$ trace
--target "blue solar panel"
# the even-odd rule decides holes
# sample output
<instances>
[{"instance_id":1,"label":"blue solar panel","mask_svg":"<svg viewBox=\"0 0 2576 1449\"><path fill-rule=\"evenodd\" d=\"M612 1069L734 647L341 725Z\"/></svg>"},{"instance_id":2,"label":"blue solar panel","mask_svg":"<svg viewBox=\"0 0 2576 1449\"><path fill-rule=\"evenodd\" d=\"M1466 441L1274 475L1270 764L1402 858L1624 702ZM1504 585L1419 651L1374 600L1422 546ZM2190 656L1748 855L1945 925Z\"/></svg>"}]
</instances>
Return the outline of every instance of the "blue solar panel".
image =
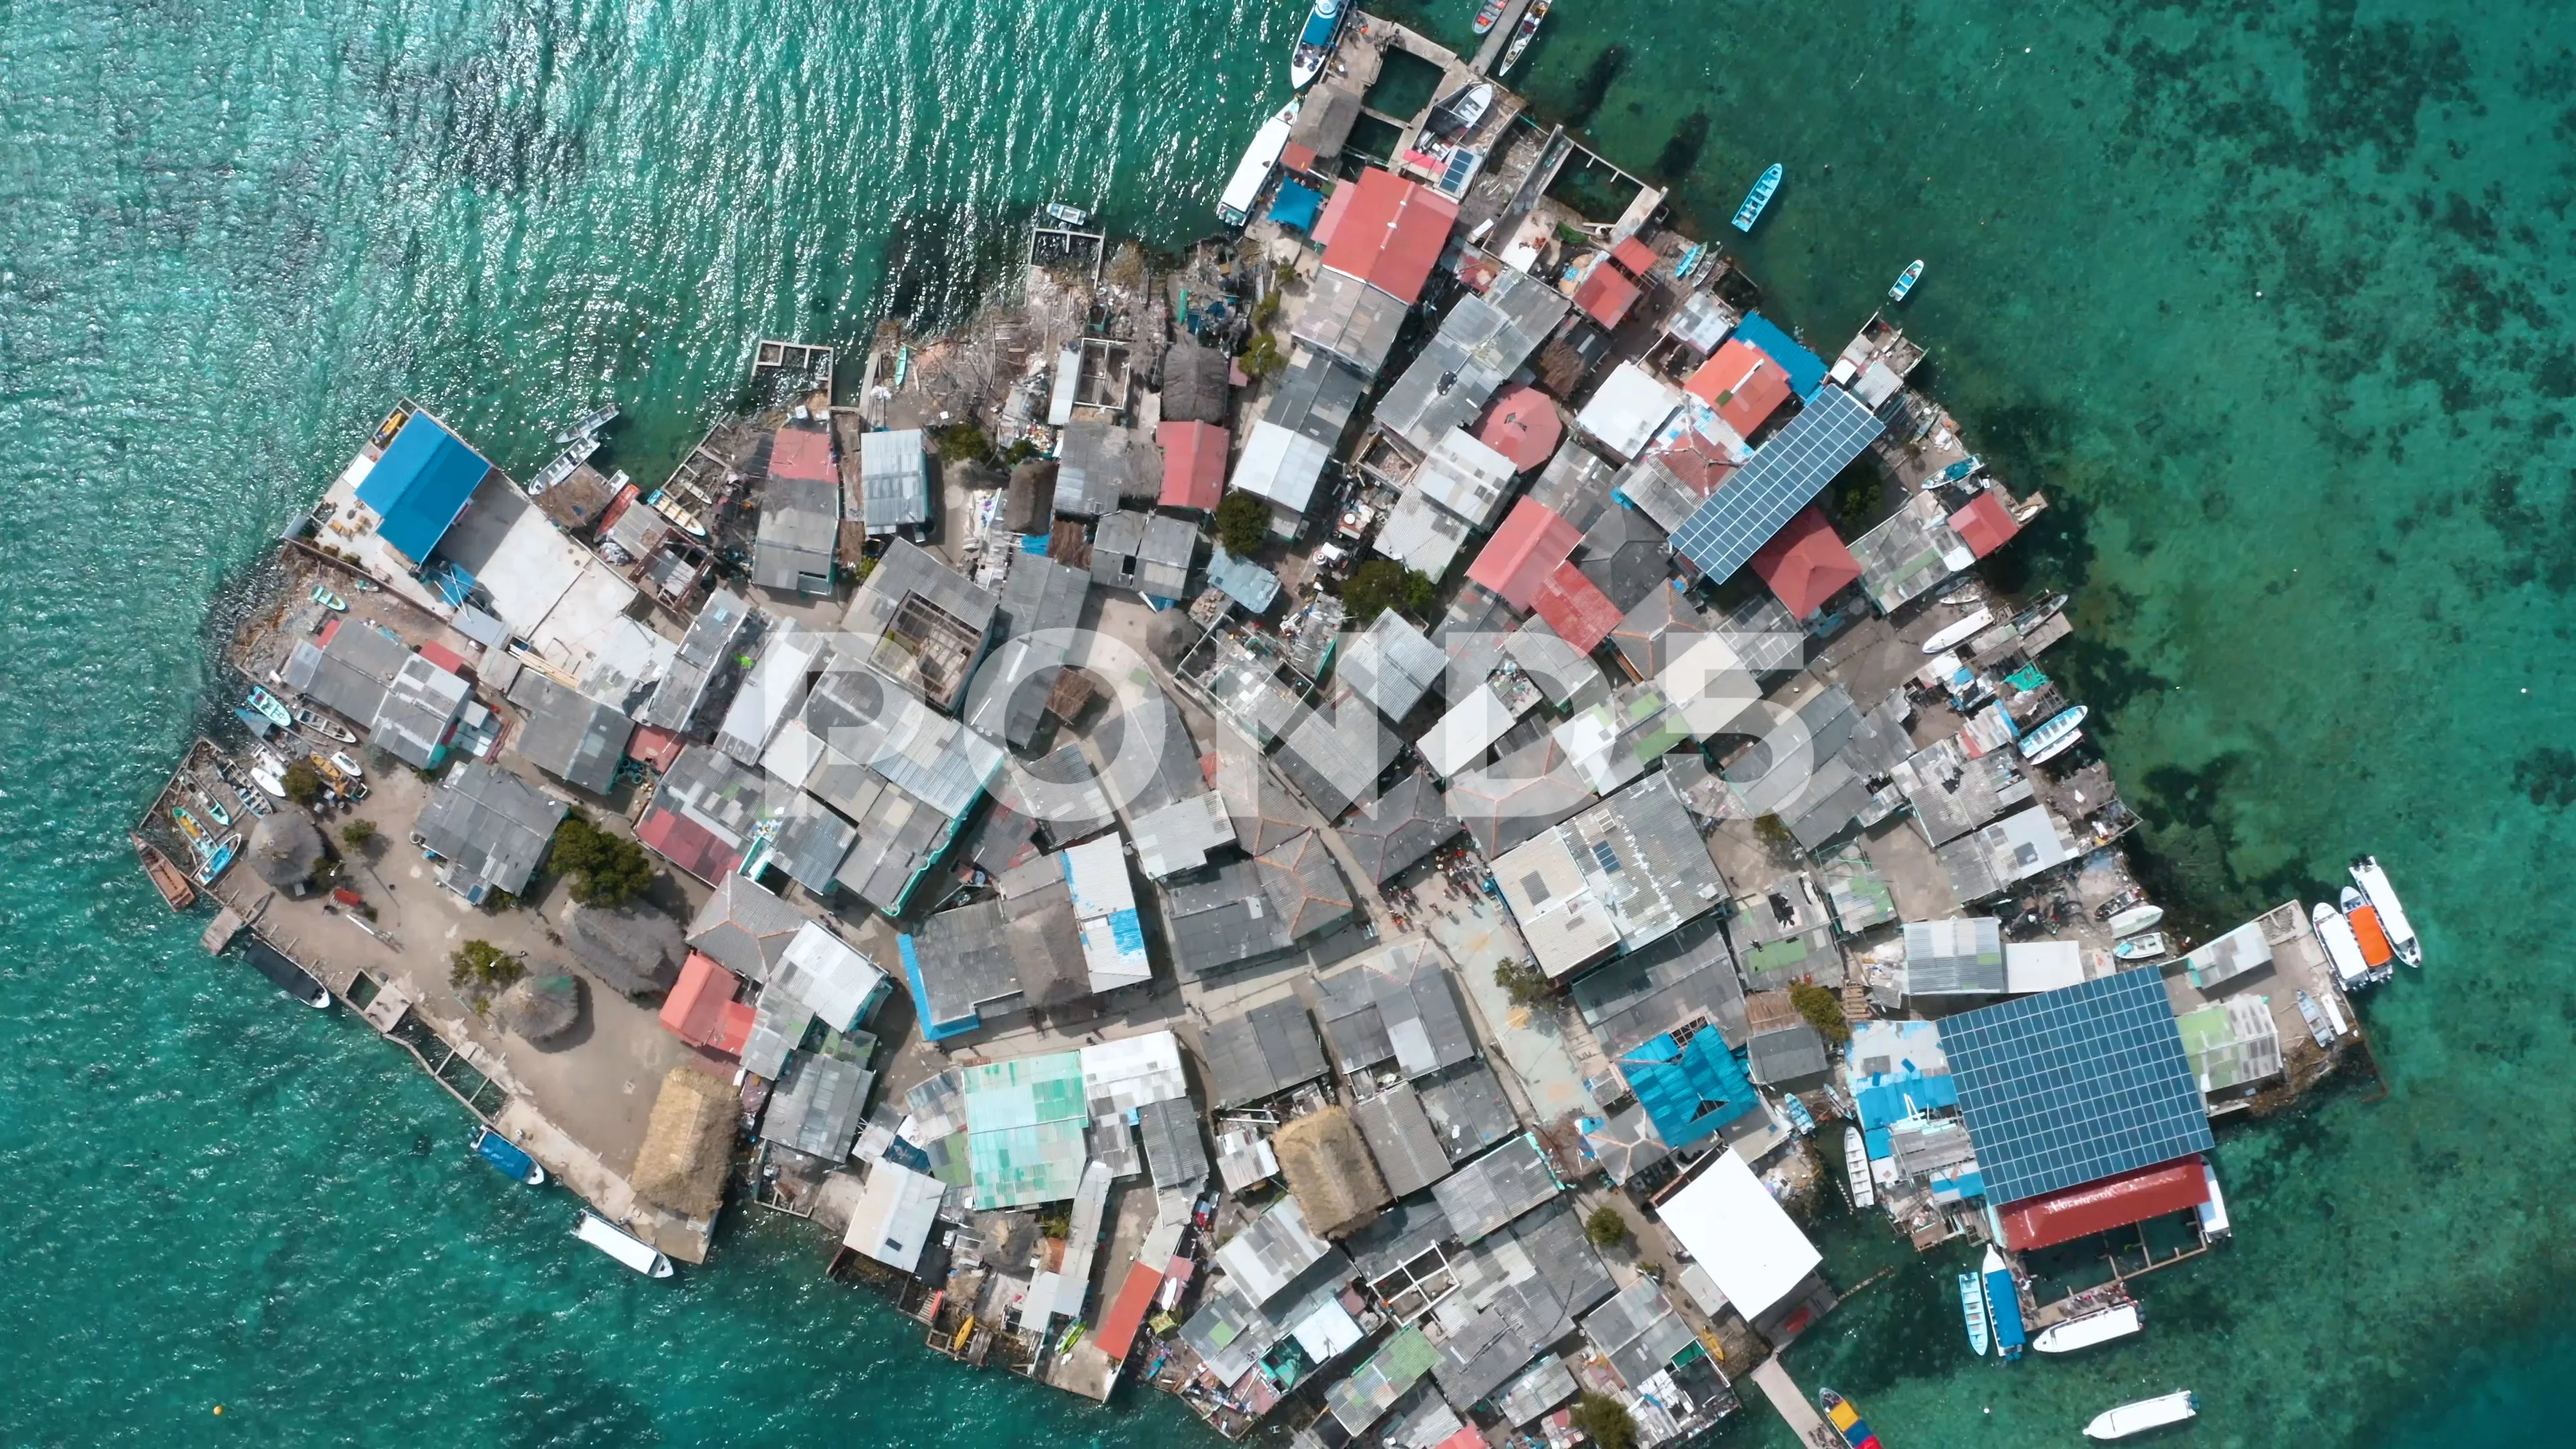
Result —
<instances>
[{"instance_id":1,"label":"blue solar panel","mask_svg":"<svg viewBox=\"0 0 2576 1449\"><path fill-rule=\"evenodd\" d=\"M2189 1064L2159 970L2147 967L1943 1019L1939 1029L1989 1200L1997 1206L2210 1149L2213 1144L2203 1099Z\"/></svg>"},{"instance_id":2,"label":"blue solar panel","mask_svg":"<svg viewBox=\"0 0 2576 1449\"><path fill-rule=\"evenodd\" d=\"M1672 536L1673 546L1713 581L1729 577L1874 440L1884 426L1866 407L1840 387L1828 386L1699 506Z\"/></svg>"}]
</instances>

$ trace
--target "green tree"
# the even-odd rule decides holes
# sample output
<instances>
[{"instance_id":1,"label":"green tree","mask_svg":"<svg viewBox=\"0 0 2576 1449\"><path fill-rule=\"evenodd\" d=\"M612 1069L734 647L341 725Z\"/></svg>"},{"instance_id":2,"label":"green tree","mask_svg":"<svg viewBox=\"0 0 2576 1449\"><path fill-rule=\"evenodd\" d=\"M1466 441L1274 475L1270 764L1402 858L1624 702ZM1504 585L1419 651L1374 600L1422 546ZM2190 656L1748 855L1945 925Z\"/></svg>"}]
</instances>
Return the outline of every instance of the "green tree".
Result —
<instances>
[{"instance_id":1,"label":"green tree","mask_svg":"<svg viewBox=\"0 0 2576 1449\"><path fill-rule=\"evenodd\" d=\"M479 990L496 991L506 988L525 976L525 967L519 960L487 941L476 939L467 941L451 955L451 985L461 991Z\"/></svg>"},{"instance_id":2,"label":"green tree","mask_svg":"<svg viewBox=\"0 0 2576 1449\"><path fill-rule=\"evenodd\" d=\"M1585 1236L1595 1246L1601 1248L1623 1248L1632 1241L1632 1233L1625 1219L1612 1205L1605 1203L1596 1207L1585 1220Z\"/></svg>"},{"instance_id":3,"label":"green tree","mask_svg":"<svg viewBox=\"0 0 2576 1449\"><path fill-rule=\"evenodd\" d=\"M1765 813L1754 820L1754 829L1758 839L1770 846L1786 846L1794 843L1795 837L1787 823L1776 813Z\"/></svg>"},{"instance_id":4,"label":"green tree","mask_svg":"<svg viewBox=\"0 0 2576 1449\"><path fill-rule=\"evenodd\" d=\"M299 758L288 765L282 774L282 784L287 797L296 805L309 807L321 799L327 787L318 770L309 758Z\"/></svg>"},{"instance_id":5,"label":"green tree","mask_svg":"<svg viewBox=\"0 0 2576 1449\"><path fill-rule=\"evenodd\" d=\"M379 833L377 826L371 821L364 819L352 819L343 826L340 833L343 844L351 850L362 850L377 838Z\"/></svg>"},{"instance_id":6,"label":"green tree","mask_svg":"<svg viewBox=\"0 0 2576 1449\"><path fill-rule=\"evenodd\" d=\"M1341 591L1352 622L1364 625L1389 608L1417 614L1427 610L1437 590L1432 580L1390 559L1372 559L1355 569Z\"/></svg>"},{"instance_id":7,"label":"green tree","mask_svg":"<svg viewBox=\"0 0 2576 1449\"><path fill-rule=\"evenodd\" d=\"M1265 544L1270 534L1271 514L1267 504L1255 494L1237 491L1226 493L1215 512L1215 522L1219 544L1230 554L1239 558L1252 558Z\"/></svg>"},{"instance_id":8,"label":"green tree","mask_svg":"<svg viewBox=\"0 0 2576 1449\"><path fill-rule=\"evenodd\" d=\"M1570 1415L1572 1425L1601 1449L1636 1449L1637 1431L1633 1418L1622 1404L1608 1396L1587 1389L1580 1396Z\"/></svg>"},{"instance_id":9,"label":"green tree","mask_svg":"<svg viewBox=\"0 0 2576 1449\"><path fill-rule=\"evenodd\" d=\"M1239 364L1246 376L1257 382L1275 374L1286 365L1274 333L1262 332L1254 337L1239 359Z\"/></svg>"},{"instance_id":10,"label":"green tree","mask_svg":"<svg viewBox=\"0 0 2576 1449\"><path fill-rule=\"evenodd\" d=\"M941 457L952 460L991 463L998 456L991 438L976 421L967 418L935 431Z\"/></svg>"},{"instance_id":11,"label":"green tree","mask_svg":"<svg viewBox=\"0 0 2576 1449\"><path fill-rule=\"evenodd\" d=\"M547 860L548 868L569 878L572 899L587 906L612 907L623 905L650 890L655 874L648 854L635 841L600 830L585 814L577 812L567 815L555 832Z\"/></svg>"},{"instance_id":12,"label":"green tree","mask_svg":"<svg viewBox=\"0 0 2576 1449\"><path fill-rule=\"evenodd\" d=\"M1829 988L1806 982L1796 982L1790 986L1792 1001L1798 1011L1828 1042L1838 1045L1849 1042L1851 1033L1838 994Z\"/></svg>"},{"instance_id":13,"label":"green tree","mask_svg":"<svg viewBox=\"0 0 2576 1449\"><path fill-rule=\"evenodd\" d=\"M1523 1007L1533 1006L1548 998L1552 988L1546 973L1535 965L1512 958L1506 958L1496 963L1493 976L1496 985L1505 991L1512 1004Z\"/></svg>"}]
</instances>

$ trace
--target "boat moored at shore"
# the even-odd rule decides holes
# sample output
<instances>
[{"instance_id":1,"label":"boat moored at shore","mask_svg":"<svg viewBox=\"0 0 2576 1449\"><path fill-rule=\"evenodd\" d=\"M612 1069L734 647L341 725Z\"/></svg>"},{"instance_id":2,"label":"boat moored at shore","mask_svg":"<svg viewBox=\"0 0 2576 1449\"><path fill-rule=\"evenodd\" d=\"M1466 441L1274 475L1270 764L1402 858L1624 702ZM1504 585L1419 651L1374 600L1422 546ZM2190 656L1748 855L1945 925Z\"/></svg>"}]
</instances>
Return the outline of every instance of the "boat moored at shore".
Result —
<instances>
[{"instance_id":1,"label":"boat moored at shore","mask_svg":"<svg viewBox=\"0 0 2576 1449\"><path fill-rule=\"evenodd\" d=\"M1319 76L1331 57L1347 13L1343 0L1315 0L1294 44L1290 68L1292 89L1303 90Z\"/></svg>"},{"instance_id":2,"label":"boat moored at shore","mask_svg":"<svg viewBox=\"0 0 2576 1449\"><path fill-rule=\"evenodd\" d=\"M1854 1206L1867 1209L1875 1204L1875 1189L1863 1131L1857 1126L1848 1126L1845 1138L1845 1163L1848 1183Z\"/></svg>"},{"instance_id":3,"label":"boat moored at shore","mask_svg":"<svg viewBox=\"0 0 2576 1449\"><path fill-rule=\"evenodd\" d=\"M1967 1338L1974 1354L1984 1356L1989 1350L1990 1333L1983 1286L1977 1273L1961 1272L1957 1277Z\"/></svg>"},{"instance_id":4,"label":"boat moored at shore","mask_svg":"<svg viewBox=\"0 0 2576 1449\"><path fill-rule=\"evenodd\" d=\"M1300 103L1293 98L1258 129L1222 192L1217 209L1218 219L1228 226L1244 225L1286 146Z\"/></svg>"},{"instance_id":5,"label":"boat moored at shore","mask_svg":"<svg viewBox=\"0 0 2576 1449\"><path fill-rule=\"evenodd\" d=\"M2010 1266L1996 1247L1988 1244L1981 1265L1988 1306L1988 1317L1998 1355L2007 1360L2017 1360L2021 1355L2026 1339L2017 1284Z\"/></svg>"},{"instance_id":6,"label":"boat moored at shore","mask_svg":"<svg viewBox=\"0 0 2576 1449\"><path fill-rule=\"evenodd\" d=\"M525 1151L487 1125L477 1132L471 1147L478 1157L505 1175L530 1186L543 1185L547 1179L544 1169Z\"/></svg>"},{"instance_id":7,"label":"boat moored at shore","mask_svg":"<svg viewBox=\"0 0 2576 1449\"><path fill-rule=\"evenodd\" d=\"M2084 1429L2086 1437L2099 1441L2125 1439L2151 1430L2194 1419L2197 1411L2196 1396L2188 1391L2178 1392L2121 1405L2097 1415Z\"/></svg>"},{"instance_id":8,"label":"boat moored at shore","mask_svg":"<svg viewBox=\"0 0 2576 1449\"><path fill-rule=\"evenodd\" d=\"M2350 875L2377 911L2379 922L2398 958L2413 968L2422 964L2421 945L2395 891L2374 856L2365 854L2354 858L2348 866Z\"/></svg>"},{"instance_id":9,"label":"boat moored at shore","mask_svg":"<svg viewBox=\"0 0 2576 1449\"><path fill-rule=\"evenodd\" d=\"M1830 1387L1820 1389L1818 1399L1828 1422L1850 1449L1881 1449L1880 1441L1852 1403Z\"/></svg>"},{"instance_id":10,"label":"boat moored at shore","mask_svg":"<svg viewBox=\"0 0 2576 1449\"><path fill-rule=\"evenodd\" d=\"M585 1208L580 1212L574 1235L619 1263L642 1275L654 1278L671 1278L675 1271L668 1257L647 1243Z\"/></svg>"},{"instance_id":11,"label":"boat moored at shore","mask_svg":"<svg viewBox=\"0 0 2576 1449\"><path fill-rule=\"evenodd\" d=\"M2139 1304L2126 1302L2051 1325L2032 1338L2033 1351L2044 1354L2069 1353L2142 1332L2143 1320Z\"/></svg>"},{"instance_id":12,"label":"boat moored at shore","mask_svg":"<svg viewBox=\"0 0 2576 1449\"><path fill-rule=\"evenodd\" d=\"M2037 762L2050 758L2072 744L2089 712L2086 706L2078 705L2061 712L2034 728L2020 740L2018 749L2026 761Z\"/></svg>"}]
</instances>

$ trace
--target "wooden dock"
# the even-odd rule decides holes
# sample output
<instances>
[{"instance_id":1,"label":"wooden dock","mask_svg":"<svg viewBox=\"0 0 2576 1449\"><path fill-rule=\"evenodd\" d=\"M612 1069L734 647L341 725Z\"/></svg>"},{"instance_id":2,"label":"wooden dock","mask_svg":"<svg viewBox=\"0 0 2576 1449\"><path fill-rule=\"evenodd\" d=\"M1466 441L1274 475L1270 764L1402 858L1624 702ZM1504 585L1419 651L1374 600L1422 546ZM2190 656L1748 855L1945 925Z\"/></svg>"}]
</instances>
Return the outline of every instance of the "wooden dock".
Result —
<instances>
[{"instance_id":1,"label":"wooden dock","mask_svg":"<svg viewBox=\"0 0 2576 1449\"><path fill-rule=\"evenodd\" d=\"M1820 1449L1844 1449L1840 1436L1832 1429L1789 1376L1777 1353L1753 1370L1749 1377L1802 1442Z\"/></svg>"},{"instance_id":2,"label":"wooden dock","mask_svg":"<svg viewBox=\"0 0 2576 1449\"><path fill-rule=\"evenodd\" d=\"M236 937L249 923L229 905L224 905L201 936L201 946L211 955L221 956Z\"/></svg>"},{"instance_id":3,"label":"wooden dock","mask_svg":"<svg viewBox=\"0 0 2576 1449\"><path fill-rule=\"evenodd\" d=\"M1507 0L1505 8L1483 40L1469 66L1478 76L1489 76L1516 31L1528 8L1530 0Z\"/></svg>"}]
</instances>

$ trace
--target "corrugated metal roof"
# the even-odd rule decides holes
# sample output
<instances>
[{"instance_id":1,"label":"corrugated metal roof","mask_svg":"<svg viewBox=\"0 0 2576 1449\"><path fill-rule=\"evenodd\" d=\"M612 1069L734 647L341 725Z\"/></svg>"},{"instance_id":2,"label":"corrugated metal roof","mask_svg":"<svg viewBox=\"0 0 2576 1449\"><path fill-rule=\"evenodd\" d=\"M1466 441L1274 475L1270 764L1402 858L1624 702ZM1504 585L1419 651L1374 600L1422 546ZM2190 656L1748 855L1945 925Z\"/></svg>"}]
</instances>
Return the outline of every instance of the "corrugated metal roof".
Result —
<instances>
[{"instance_id":1,"label":"corrugated metal roof","mask_svg":"<svg viewBox=\"0 0 2576 1449\"><path fill-rule=\"evenodd\" d=\"M1338 827L1340 835L1364 874L1381 885L1425 858L1464 827L1447 813L1444 801L1422 768L1411 770L1376 800L1362 806Z\"/></svg>"},{"instance_id":2,"label":"corrugated metal roof","mask_svg":"<svg viewBox=\"0 0 2576 1449\"><path fill-rule=\"evenodd\" d=\"M864 1114L865 1098L875 1075L857 1062L797 1051L789 1059L770 1096L762 1121L761 1137L835 1164L847 1160Z\"/></svg>"},{"instance_id":3,"label":"corrugated metal roof","mask_svg":"<svg viewBox=\"0 0 2576 1449\"><path fill-rule=\"evenodd\" d=\"M1830 1064L1825 1042L1814 1026L1802 1021L1790 1026L1754 1034L1747 1043L1748 1072L1752 1080L1759 1084L1774 1085L1824 1075Z\"/></svg>"},{"instance_id":4,"label":"corrugated metal roof","mask_svg":"<svg viewBox=\"0 0 2576 1449\"><path fill-rule=\"evenodd\" d=\"M1460 1162L1513 1134L1519 1127L1517 1115L1490 1067L1481 1060L1469 1060L1416 1081L1414 1085L1452 1163Z\"/></svg>"},{"instance_id":5,"label":"corrugated metal roof","mask_svg":"<svg viewBox=\"0 0 2576 1449\"><path fill-rule=\"evenodd\" d=\"M1999 918L1978 917L1909 922L1903 928L1906 991L1909 996L2000 995L2006 991L2006 972Z\"/></svg>"},{"instance_id":6,"label":"corrugated metal roof","mask_svg":"<svg viewBox=\"0 0 2576 1449\"><path fill-rule=\"evenodd\" d=\"M494 889L519 894L544 859L555 828L570 809L519 777L477 760L469 760L450 773L442 787L431 791L413 826L426 848L445 858L455 870Z\"/></svg>"},{"instance_id":7,"label":"corrugated metal roof","mask_svg":"<svg viewBox=\"0 0 2576 1449\"><path fill-rule=\"evenodd\" d=\"M1571 305L1562 294L1518 269L1505 268L1483 294L1463 293L1425 348L1390 387L1375 412L1379 422L1426 451L1441 433L1473 423L1497 388L1525 362L1565 316Z\"/></svg>"},{"instance_id":8,"label":"corrugated metal roof","mask_svg":"<svg viewBox=\"0 0 2576 1449\"><path fill-rule=\"evenodd\" d=\"M869 534L883 534L902 526L926 523L930 512L929 463L923 431L916 429L871 432L862 435L860 469L863 524Z\"/></svg>"},{"instance_id":9,"label":"corrugated metal roof","mask_svg":"<svg viewBox=\"0 0 2576 1449\"><path fill-rule=\"evenodd\" d=\"M1563 1189L1533 1135L1526 1134L1466 1163L1433 1188L1434 1195L1462 1242L1473 1243L1554 1196Z\"/></svg>"},{"instance_id":10,"label":"corrugated metal roof","mask_svg":"<svg viewBox=\"0 0 2576 1449\"><path fill-rule=\"evenodd\" d=\"M1576 1006L1605 1053L1614 1058L1653 1038L1698 1020L1710 1020L1730 1045L1741 1045L1746 1038L1744 995L1720 920L1713 914L1686 924L1662 939L1618 956L1575 981L1570 991Z\"/></svg>"},{"instance_id":11,"label":"corrugated metal roof","mask_svg":"<svg viewBox=\"0 0 2576 1449\"><path fill-rule=\"evenodd\" d=\"M635 727L632 720L612 706L591 700L532 670L523 670L510 687L508 699L527 714L527 722L514 746L522 757L578 788L604 795L612 787L617 769Z\"/></svg>"},{"instance_id":12,"label":"corrugated metal roof","mask_svg":"<svg viewBox=\"0 0 2576 1449\"><path fill-rule=\"evenodd\" d=\"M1182 1187L1205 1180L1209 1172L1209 1163L1197 1105L1184 1097L1143 1104L1138 1110L1138 1127L1152 1182L1157 1189Z\"/></svg>"},{"instance_id":13,"label":"corrugated metal roof","mask_svg":"<svg viewBox=\"0 0 2576 1449\"><path fill-rule=\"evenodd\" d=\"M834 562L840 531L840 490L836 480L773 476L762 484L753 557L753 581L762 587L806 593L830 593L834 584Z\"/></svg>"},{"instance_id":14,"label":"corrugated metal roof","mask_svg":"<svg viewBox=\"0 0 2576 1449\"><path fill-rule=\"evenodd\" d=\"M1401 722L1440 681L1447 664L1447 656L1412 623L1393 610L1385 610L1346 645L1336 671L1338 678L1392 721Z\"/></svg>"},{"instance_id":15,"label":"corrugated metal roof","mask_svg":"<svg viewBox=\"0 0 2576 1449\"><path fill-rule=\"evenodd\" d=\"M1351 1111L1385 1180L1388 1192L1400 1198L1429 1186L1449 1174L1450 1164L1417 1095L1409 1086L1401 1085L1356 1104Z\"/></svg>"},{"instance_id":16,"label":"corrugated metal roof","mask_svg":"<svg viewBox=\"0 0 2576 1449\"><path fill-rule=\"evenodd\" d=\"M1343 272L1324 268L1309 281L1309 293L1293 324L1292 334L1297 340L1332 353L1371 379L1384 364L1410 310L1408 302Z\"/></svg>"},{"instance_id":17,"label":"corrugated metal roof","mask_svg":"<svg viewBox=\"0 0 2576 1449\"><path fill-rule=\"evenodd\" d=\"M1209 1065L1213 1106L1222 1108L1239 1106L1271 1097L1295 1085L1324 1076L1327 1070L1315 1028L1303 1004L1289 997L1256 1007L1245 1013L1209 1025L1202 1040Z\"/></svg>"}]
</instances>

